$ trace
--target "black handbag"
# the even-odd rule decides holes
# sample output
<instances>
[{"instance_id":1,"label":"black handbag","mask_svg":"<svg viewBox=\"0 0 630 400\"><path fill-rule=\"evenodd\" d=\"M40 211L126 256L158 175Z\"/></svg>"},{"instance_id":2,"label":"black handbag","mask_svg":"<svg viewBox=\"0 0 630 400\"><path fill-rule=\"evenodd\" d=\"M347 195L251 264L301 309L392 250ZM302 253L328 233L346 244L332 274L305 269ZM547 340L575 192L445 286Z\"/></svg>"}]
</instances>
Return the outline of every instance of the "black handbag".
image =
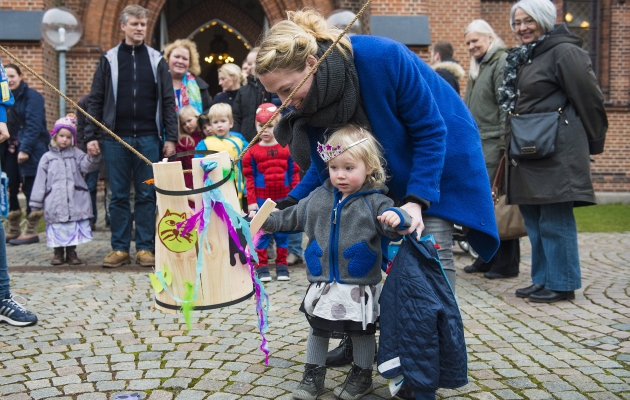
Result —
<instances>
[{"instance_id":1,"label":"black handbag","mask_svg":"<svg viewBox=\"0 0 630 400\"><path fill-rule=\"evenodd\" d=\"M562 114L562 107L556 111L543 113L525 114L526 115L510 114L510 125L511 131L510 140L509 157L512 159L538 159L551 156L555 150L555 143L558 130L559 120Z\"/></svg>"}]
</instances>

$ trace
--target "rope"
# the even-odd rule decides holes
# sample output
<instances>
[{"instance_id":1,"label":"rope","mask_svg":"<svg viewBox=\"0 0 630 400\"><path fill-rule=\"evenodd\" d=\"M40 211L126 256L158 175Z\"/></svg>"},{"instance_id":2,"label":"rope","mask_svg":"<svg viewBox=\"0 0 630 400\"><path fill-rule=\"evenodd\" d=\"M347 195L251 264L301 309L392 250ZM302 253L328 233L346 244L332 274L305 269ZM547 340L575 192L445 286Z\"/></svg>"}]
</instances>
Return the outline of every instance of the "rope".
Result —
<instances>
[{"instance_id":1,"label":"rope","mask_svg":"<svg viewBox=\"0 0 630 400\"><path fill-rule=\"evenodd\" d=\"M287 105L292 99L297 92L314 72L316 71L318 67L331 52L356 21L360 17L370 4L372 0L367 0L366 2L352 20L302 80L289 95L280 107L274 113L270 119L263 125L261 129L235 160L235 164L239 162L250 148L254 145L261 135L282 110L286 109ZM120 143L150 166L152 166L152 162L117 135L97 120L84 110L77 104L44 78L34 71L6 49L6 48L0 45L0 49L21 66L31 73L60 96L62 97L101 129L106 132ZM184 170L183 173L191 173L193 170Z\"/></svg>"},{"instance_id":2,"label":"rope","mask_svg":"<svg viewBox=\"0 0 630 400\"><path fill-rule=\"evenodd\" d=\"M58 89L24 63L5 48L0 45L0 49L28 71L72 105L100 128L109 134L142 160L149 165L153 163L127 143L84 110L77 104Z\"/></svg>"}]
</instances>

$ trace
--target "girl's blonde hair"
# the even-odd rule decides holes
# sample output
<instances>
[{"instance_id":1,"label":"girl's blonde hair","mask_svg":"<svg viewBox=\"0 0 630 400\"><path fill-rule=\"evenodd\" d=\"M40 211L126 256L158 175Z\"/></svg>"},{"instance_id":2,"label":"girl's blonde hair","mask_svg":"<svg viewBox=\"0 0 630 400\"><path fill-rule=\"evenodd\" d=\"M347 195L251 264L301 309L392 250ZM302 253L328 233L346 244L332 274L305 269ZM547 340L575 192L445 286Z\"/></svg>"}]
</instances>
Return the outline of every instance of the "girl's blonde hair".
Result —
<instances>
[{"instance_id":1,"label":"girl's blonde hair","mask_svg":"<svg viewBox=\"0 0 630 400\"><path fill-rule=\"evenodd\" d=\"M334 147L338 145L343 149L348 146L367 137L367 140L353 146L342 152L349 154L354 160L360 160L364 162L367 170L372 169L372 173L366 177L366 182L370 188L379 188L384 185L387 178L385 170L386 162L383 156L383 148L370 132L356 125L349 124L342 127L335 132L328 138L327 143Z\"/></svg>"},{"instance_id":2,"label":"girl's blonde hair","mask_svg":"<svg viewBox=\"0 0 630 400\"><path fill-rule=\"evenodd\" d=\"M497 48L505 47L503 40L498 36L490 25L485 20L479 19L475 19L465 28L464 35L473 32L488 37L490 43L486 53L490 53ZM474 80L478 77L480 66L475 57L471 55L470 60L469 76Z\"/></svg>"},{"instance_id":3,"label":"girl's blonde hair","mask_svg":"<svg viewBox=\"0 0 630 400\"><path fill-rule=\"evenodd\" d=\"M214 118L215 119L223 117L227 117L232 124L234 121L232 112L232 108L229 104L225 103L217 103L212 106L208 112L208 117L211 124Z\"/></svg>"},{"instance_id":4,"label":"girl's blonde hair","mask_svg":"<svg viewBox=\"0 0 630 400\"><path fill-rule=\"evenodd\" d=\"M291 72L304 70L308 55L316 56L318 51L317 42L327 42L336 40L343 30L333 27L329 27L323 16L313 9L306 8L298 11L287 11L287 19L276 23L268 32L263 39L256 60L255 73L259 76L277 69L282 69ZM352 48L350 40L346 34L337 45L338 49L344 56L348 53L352 54Z\"/></svg>"},{"instance_id":5,"label":"girl's blonde hair","mask_svg":"<svg viewBox=\"0 0 630 400\"><path fill-rule=\"evenodd\" d=\"M228 63L222 65L218 70L219 73L223 73L233 78L237 78L240 85L244 85L247 81L246 76L242 73L242 69L237 65L233 63Z\"/></svg>"},{"instance_id":6,"label":"girl's blonde hair","mask_svg":"<svg viewBox=\"0 0 630 400\"><path fill-rule=\"evenodd\" d=\"M200 115L196 109L196 108L190 105L188 105L181 108L178 113L178 143L183 146L187 146L187 147L195 145L194 140L185 130L182 121L182 117L190 115L194 116L196 119Z\"/></svg>"},{"instance_id":7,"label":"girl's blonde hair","mask_svg":"<svg viewBox=\"0 0 630 400\"><path fill-rule=\"evenodd\" d=\"M189 51L189 72L196 76L200 74L201 71L199 61L199 55L196 44L192 41L188 39L178 39L173 42L167 45L164 50L164 58L168 64L171 53L177 48L181 48L185 49Z\"/></svg>"}]
</instances>

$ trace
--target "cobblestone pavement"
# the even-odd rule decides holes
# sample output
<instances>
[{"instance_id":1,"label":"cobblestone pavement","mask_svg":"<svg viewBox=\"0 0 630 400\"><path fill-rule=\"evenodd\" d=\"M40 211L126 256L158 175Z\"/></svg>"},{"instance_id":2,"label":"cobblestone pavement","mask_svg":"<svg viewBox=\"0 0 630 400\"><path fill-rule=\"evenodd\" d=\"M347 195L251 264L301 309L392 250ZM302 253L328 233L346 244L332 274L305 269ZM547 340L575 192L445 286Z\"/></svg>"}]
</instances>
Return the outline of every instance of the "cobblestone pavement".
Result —
<instances>
[{"instance_id":1,"label":"cobblestone pavement","mask_svg":"<svg viewBox=\"0 0 630 400\"><path fill-rule=\"evenodd\" d=\"M271 282L266 285L272 303L269 332L271 356L268 367L259 349L260 338L256 331L255 307L251 300L224 309L194 313L192 330L187 331L182 317L151 310L151 291L146 269L135 266L109 271L97 266L109 250L108 234L100 230L92 243L78 247L79 256L88 262L86 266L58 268L47 266L52 252L42 244L7 248L13 291L29 299L28 308L36 312L41 321L35 326L21 329L0 323L0 398L8 400L55 398L86 400L111 398L118 393L139 392L145 399L288 399L301 378L305 356L307 324L298 307L307 286L303 265L291 269L291 282ZM439 390L438 398L499 399L630 399L630 297L628 291L630 260L630 234L579 234L584 288L577 293L574 301L550 305L530 303L514 296L514 288L529 284L530 247L527 240L522 240L522 261L520 278L492 281L460 271L473 259L462 251L455 254L458 271L457 294L464 321L468 351L470 384L455 390ZM325 399L333 399L332 389L342 383L349 368L331 368L327 374ZM389 398L386 382L375 373L375 391L364 399Z\"/></svg>"}]
</instances>

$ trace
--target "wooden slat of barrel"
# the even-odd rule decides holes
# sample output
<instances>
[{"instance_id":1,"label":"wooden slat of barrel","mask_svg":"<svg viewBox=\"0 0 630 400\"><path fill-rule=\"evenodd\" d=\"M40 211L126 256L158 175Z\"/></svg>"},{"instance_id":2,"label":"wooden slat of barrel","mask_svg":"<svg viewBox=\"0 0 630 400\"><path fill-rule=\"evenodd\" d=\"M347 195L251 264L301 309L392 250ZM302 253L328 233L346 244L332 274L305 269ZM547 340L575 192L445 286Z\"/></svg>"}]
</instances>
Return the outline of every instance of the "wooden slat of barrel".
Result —
<instances>
[{"instance_id":1,"label":"wooden slat of barrel","mask_svg":"<svg viewBox=\"0 0 630 400\"><path fill-rule=\"evenodd\" d=\"M166 248L160 239L160 230L156 228L155 249L156 271L162 270L165 262L173 275L173 280L169 289L174 296L183 299L185 294L184 282L188 281L194 285L196 280L195 269L197 254L195 247L182 253L173 252ZM162 189L176 191L186 190L181 162L161 162L153 164L154 182L157 187ZM169 196L156 193L157 199L158 214L156 218L156 227L159 226L159 222L168 208L179 213L185 212L188 216L190 210L186 196ZM172 305L179 304L164 290L160 293L156 294L156 298L161 302ZM162 307L156 303L156 308L168 313L176 313L177 311Z\"/></svg>"},{"instance_id":2,"label":"wooden slat of barrel","mask_svg":"<svg viewBox=\"0 0 630 400\"><path fill-rule=\"evenodd\" d=\"M249 266L241 264L237 256L237 262L235 266L230 266L229 241L229 235L225 223L219 220L216 214L212 214L207 236L210 247L212 253L209 253L206 244L201 242L201 235L198 249L202 252L204 269L202 273L201 289L195 305L199 306L220 304L239 299L252 292L252 282ZM204 157L204 160L218 161L219 166L209 174L213 182L217 182L223 178L222 169L230 167L230 159L227 152L222 152ZM234 181L230 180L220 187L221 192L226 200L230 203L235 210L241 211ZM194 158L193 163L193 183L195 188L203 188L203 172L199 161ZM196 195L196 209L201 209L201 195Z\"/></svg>"}]
</instances>

